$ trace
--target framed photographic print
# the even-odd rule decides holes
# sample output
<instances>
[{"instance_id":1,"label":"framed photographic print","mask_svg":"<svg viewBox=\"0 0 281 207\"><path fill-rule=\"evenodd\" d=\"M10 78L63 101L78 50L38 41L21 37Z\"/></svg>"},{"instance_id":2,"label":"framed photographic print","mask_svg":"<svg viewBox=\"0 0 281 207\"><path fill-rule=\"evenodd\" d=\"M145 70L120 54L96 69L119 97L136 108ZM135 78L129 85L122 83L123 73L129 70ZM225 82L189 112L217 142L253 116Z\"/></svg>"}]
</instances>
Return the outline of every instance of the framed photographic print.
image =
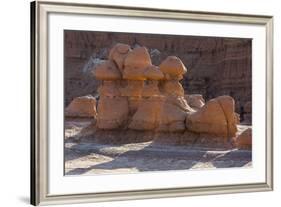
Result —
<instances>
[{"instance_id":1,"label":"framed photographic print","mask_svg":"<svg viewBox=\"0 0 281 207\"><path fill-rule=\"evenodd\" d=\"M165 10L154 8L140 8L37 1L31 3L31 185L31 205L73 203L215 194L260 191L268 191L273 189L273 73L273 16L215 13L179 10Z\"/></svg>"}]
</instances>

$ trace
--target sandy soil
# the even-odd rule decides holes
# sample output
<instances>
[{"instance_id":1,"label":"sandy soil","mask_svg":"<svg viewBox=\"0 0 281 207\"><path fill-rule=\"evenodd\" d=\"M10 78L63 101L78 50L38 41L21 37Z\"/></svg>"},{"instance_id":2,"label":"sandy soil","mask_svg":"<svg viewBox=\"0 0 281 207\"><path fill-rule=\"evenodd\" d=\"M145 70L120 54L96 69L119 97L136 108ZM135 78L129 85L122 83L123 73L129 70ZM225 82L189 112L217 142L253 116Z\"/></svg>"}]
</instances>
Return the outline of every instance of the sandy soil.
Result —
<instances>
[{"instance_id":1,"label":"sandy soil","mask_svg":"<svg viewBox=\"0 0 281 207\"><path fill-rule=\"evenodd\" d=\"M134 131L126 131L122 132L118 131L107 132L103 131L95 131L90 119L67 119L65 125L65 175L87 175L105 173L126 173L152 171L208 169L242 167L252 167L252 155L251 150L239 150L233 147L230 140L226 140L221 144L221 138L213 137L200 136L186 133L180 134L171 134L137 133ZM240 133L250 126L239 126Z\"/></svg>"}]
</instances>

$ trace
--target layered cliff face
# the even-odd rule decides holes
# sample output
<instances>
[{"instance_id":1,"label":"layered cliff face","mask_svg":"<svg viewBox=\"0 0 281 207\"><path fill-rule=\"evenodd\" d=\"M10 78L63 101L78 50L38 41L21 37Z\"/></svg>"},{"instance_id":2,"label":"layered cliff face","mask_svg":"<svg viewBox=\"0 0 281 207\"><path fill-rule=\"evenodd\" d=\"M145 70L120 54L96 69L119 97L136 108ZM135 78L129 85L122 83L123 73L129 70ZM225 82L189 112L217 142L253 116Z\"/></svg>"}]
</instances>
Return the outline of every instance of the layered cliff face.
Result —
<instances>
[{"instance_id":1,"label":"layered cliff face","mask_svg":"<svg viewBox=\"0 0 281 207\"><path fill-rule=\"evenodd\" d=\"M96 80L94 82L90 70L94 67L104 61L108 57L110 48L117 42L128 44L136 47L145 45L149 51L153 65L159 65L161 61L170 55L176 55L181 59L188 70L184 78L181 82L184 88L185 93L190 94L202 94L206 100L222 95L230 95L236 100L236 111L239 113L246 102L251 102L251 85L252 81L251 58L251 39L245 39L226 38L212 37L200 37L150 34L135 34L119 33L97 32L71 31L65 31L65 105L68 105L73 98L89 94L97 95L97 89L100 82Z\"/></svg>"}]
</instances>

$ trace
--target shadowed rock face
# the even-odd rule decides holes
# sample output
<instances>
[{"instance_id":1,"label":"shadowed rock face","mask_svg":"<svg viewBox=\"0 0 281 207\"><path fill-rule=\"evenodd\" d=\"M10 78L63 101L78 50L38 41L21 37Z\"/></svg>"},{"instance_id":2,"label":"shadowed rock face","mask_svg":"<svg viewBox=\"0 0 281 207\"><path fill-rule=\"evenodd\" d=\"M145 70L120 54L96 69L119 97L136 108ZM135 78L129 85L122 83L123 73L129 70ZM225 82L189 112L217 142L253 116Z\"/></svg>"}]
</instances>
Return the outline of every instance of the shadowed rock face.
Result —
<instances>
[{"instance_id":1,"label":"shadowed rock face","mask_svg":"<svg viewBox=\"0 0 281 207\"><path fill-rule=\"evenodd\" d=\"M65 105L68 105L73 98L80 96L89 94L96 95L99 82L93 80L90 73L90 69L94 66L107 59L111 48L118 42L123 43L128 45L119 46L111 55L112 59L116 60L117 65L124 68L124 58L130 49L129 44L133 48L141 46L145 46L150 54L152 64L158 65L168 56L175 55L180 58L183 63L189 70L188 74L181 82L186 94L202 94L206 101L221 95L229 95L234 98L236 102L236 106L235 110L240 113L246 103L251 101L251 83L252 79L251 64L251 39L246 39L224 38L163 35L143 34L111 33L101 32L93 32L65 31Z\"/></svg>"}]
</instances>

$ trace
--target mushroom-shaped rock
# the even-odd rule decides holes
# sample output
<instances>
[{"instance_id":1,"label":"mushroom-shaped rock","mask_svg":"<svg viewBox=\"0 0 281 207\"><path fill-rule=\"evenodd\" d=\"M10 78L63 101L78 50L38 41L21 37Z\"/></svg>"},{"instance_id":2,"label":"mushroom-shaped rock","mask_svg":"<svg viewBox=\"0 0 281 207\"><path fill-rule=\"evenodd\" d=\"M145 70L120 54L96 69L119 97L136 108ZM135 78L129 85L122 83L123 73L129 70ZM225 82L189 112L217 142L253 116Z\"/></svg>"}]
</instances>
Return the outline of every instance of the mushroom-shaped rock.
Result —
<instances>
[{"instance_id":1,"label":"mushroom-shaped rock","mask_svg":"<svg viewBox=\"0 0 281 207\"><path fill-rule=\"evenodd\" d=\"M123 72L123 78L129 80L145 80L144 72L147 68L147 67L151 66L151 61L150 56L146 48L144 47L138 47L129 52L126 58L125 59L125 68Z\"/></svg>"},{"instance_id":2,"label":"mushroom-shaped rock","mask_svg":"<svg viewBox=\"0 0 281 207\"><path fill-rule=\"evenodd\" d=\"M179 80L183 78L183 76L182 75L188 71L182 62L178 57L174 56L168 56L159 66L161 71L165 74L165 78L168 80L172 79L176 79Z\"/></svg>"},{"instance_id":3,"label":"mushroom-shaped rock","mask_svg":"<svg viewBox=\"0 0 281 207\"><path fill-rule=\"evenodd\" d=\"M136 48L135 48L131 51L130 51L125 59L125 68L130 68L145 69L152 64L151 61L150 56L146 48L144 47L138 47Z\"/></svg>"},{"instance_id":4,"label":"mushroom-shaped rock","mask_svg":"<svg viewBox=\"0 0 281 207\"><path fill-rule=\"evenodd\" d=\"M234 99L229 96L220 96L207 102L204 106L197 111L193 113L188 114L186 118L186 126L188 130L193 132L202 133L212 134L224 137L235 137L237 130L237 123L236 116L234 110Z\"/></svg>"},{"instance_id":5,"label":"mushroom-shaped rock","mask_svg":"<svg viewBox=\"0 0 281 207\"><path fill-rule=\"evenodd\" d=\"M110 50L109 57L109 59L114 61L120 70L121 71L123 71L124 67L124 61L127 55L131 50L130 46L126 44L118 43Z\"/></svg>"},{"instance_id":6,"label":"mushroom-shaped rock","mask_svg":"<svg viewBox=\"0 0 281 207\"><path fill-rule=\"evenodd\" d=\"M164 78L164 77L163 73L159 70L159 67L155 66L149 66L147 70L144 73L144 75L147 79L146 83L142 91L142 96L145 97L149 97L153 96L160 95L160 92L158 86L158 81Z\"/></svg>"},{"instance_id":7,"label":"mushroom-shaped rock","mask_svg":"<svg viewBox=\"0 0 281 207\"><path fill-rule=\"evenodd\" d=\"M249 128L244 131L238 136L234 139L234 142L237 148L244 149L251 149L252 147L252 130L253 129Z\"/></svg>"},{"instance_id":8,"label":"mushroom-shaped rock","mask_svg":"<svg viewBox=\"0 0 281 207\"><path fill-rule=\"evenodd\" d=\"M126 98L124 97L116 97L112 98L110 97L102 96L99 100L97 110L98 112L97 117L97 127L100 129L117 129L123 126L126 122L128 118L129 109L128 106L128 102Z\"/></svg>"},{"instance_id":9,"label":"mushroom-shaped rock","mask_svg":"<svg viewBox=\"0 0 281 207\"><path fill-rule=\"evenodd\" d=\"M189 95L184 95L185 98L189 106L196 110L200 109L201 108L205 105L205 101L202 95L200 94L191 94Z\"/></svg>"},{"instance_id":10,"label":"mushroom-shaped rock","mask_svg":"<svg viewBox=\"0 0 281 207\"><path fill-rule=\"evenodd\" d=\"M118 69L115 64L112 60L108 60L103 63L97 66L95 70L93 72L96 79L101 80L118 80L122 78L120 71Z\"/></svg>"},{"instance_id":11,"label":"mushroom-shaped rock","mask_svg":"<svg viewBox=\"0 0 281 207\"><path fill-rule=\"evenodd\" d=\"M96 100L93 96L89 95L87 96L77 97L74 99L72 101L67 107L65 110L65 115L68 117L96 117L97 113L96 108Z\"/></svg>"}]
</instances>

